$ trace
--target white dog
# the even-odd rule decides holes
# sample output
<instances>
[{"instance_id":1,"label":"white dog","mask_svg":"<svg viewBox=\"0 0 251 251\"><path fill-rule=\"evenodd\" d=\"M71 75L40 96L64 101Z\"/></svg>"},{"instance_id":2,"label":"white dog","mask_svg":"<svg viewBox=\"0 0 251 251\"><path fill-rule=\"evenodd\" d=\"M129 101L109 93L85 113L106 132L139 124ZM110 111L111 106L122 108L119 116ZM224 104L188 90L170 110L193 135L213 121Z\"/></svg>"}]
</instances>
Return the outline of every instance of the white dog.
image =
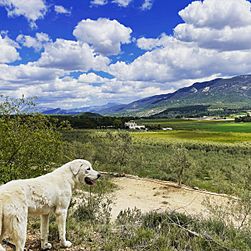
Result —
<instances>
[{"instance_id":1,"label":"white dog","mask_svg":"<svg viewBox=\"0 0 251 251\"><path fill-rule=\"evenodd\" d=\"M101 176L97 171L93 170L91 164L85 160L77 159L66 164L52 172L36 178L21 180L16 180L0 186L0 251L5 251L1 243L4 238L9 238L12 243L16 246L16 251L23 251L25 246L28 214L41 215L41 249L49 249L53 246L48 242L49 226L49 215L51 211L55 213L58 226L60 242L63 247L71 247L71 242L66 240L66 225L67 211L71 200L73 188L74 189L78 183L86 183L91 186Z\"/></svg>"}]
</instances>

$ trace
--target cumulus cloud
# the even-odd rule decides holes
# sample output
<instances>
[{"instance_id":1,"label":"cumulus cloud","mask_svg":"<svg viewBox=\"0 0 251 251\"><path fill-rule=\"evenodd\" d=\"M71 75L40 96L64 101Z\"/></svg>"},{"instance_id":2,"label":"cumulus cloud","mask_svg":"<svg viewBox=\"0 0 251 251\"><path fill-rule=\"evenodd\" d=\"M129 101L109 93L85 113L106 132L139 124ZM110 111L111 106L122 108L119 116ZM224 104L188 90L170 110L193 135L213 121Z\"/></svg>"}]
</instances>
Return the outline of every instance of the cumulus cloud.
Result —
<instances>
[{"instance_id":1,"label":"cumulus cloud","mask_svg":"<svg viewBox=\"0 0 251 251\"><path fill-rule=\"evenodd\" d=\"M90 44L94 49L95 51L100 53L104 55L115 55L120 53L122 44L126 44L130 43L130 39L131 39L130 35L132 31L131 29L121 24L116 20L111 20L104 18L100 18L97 20L93 20L89 19L83 20L74 28L73 34L79 41Z\"/></svg>"},{"instance_id":2,"label":"cumulus cloud","mask_svg":"<svg viewBox=\"0 0 251 251\"><path fill-rule=\"evenodd\" d=\"M110 79L106 78L104 78L92 72L91 73L83 74L80 75L78 79L80 81L78 82L89 83L102 83Z\"/></svg>"},{"instance_id":3,"label":"cumulus cloud","mask_svg":"<svg viewBox=\"0 0 251 251\"><path fill-rule=\"evenodd\" d=\"M64 71L46 68L35 66L31 63L27 64L23 64L16 66L9 65L3 64L0 65L0 74L1 88L3 82L7 82L10 84L12 84L31 85L39 83L46 81L50 81L55 79L56 77L64 75Z\"/></svg>"},{"instance_id":4,"label":"cumulus cloud","mask_svg":"<svg viewBox=\"0 0 251 251\"><path fill-rule=\"evenodd\" d=\"M124 80L148 81L152 82L156 81L163 82L175 82L185 80L190 83L199 79L207 78L217 76L231 76L241 74L246 74L251 72L251 46L250 42L251 38L251 13L250 11L251 3L245 0L231 0L227 1L221 0L194 1L179 13L185 22L175 27L174 32L174 36L168 36L164 34L157 38L147 38L143 37L137 40L137 46L147 52L132 62L128 64L124 62L118 62L110 66L110 73L119 79Z\"/></svg>"},{"instance_id":5,"label":"cumulus cloud","mask_svg":"<svg viewBox=\"0 0 251 251\"><path fill-rule=\"evenodd\" d=\"M206 0L203 2L197 1L193 2L180 12L179 15L184 19L185 23L178 25L174 30L174 36L180 40L191 42L191 41L196 42L202 47L223 50L234 50L251 49L251 45L250 41L251 37L250 33L251 29L251 14L250 10L251 6L251 2L244 0Z\"/></svg>"},{"instance_id":6,"label":"cumulus cloud","mask_svg":"<svg viewBox=\"0 0 251 251\"><path fill-rule=\"evenodd\" d=\"M127 80L149 81L152 82L157 81L161 82L176 81L186 79L196 79L214 75L225 76L243 74L251 71L251 50L243 51L220 51L198 47L195 43L188 43L173 39L165 47L156 49L145 53L130 64L126 64L125 62L118 62L110 66L110 73L117 77L118 79Z\"/></svg>"},{"instance_id":7,"label":"cumulus cloud","mask_svg":"<svg viewBox=\"0 0 251 251\"><path fill-rule=\"evenodd\" d=\"M92 105L101 105L111 101L122 102L131 102L135 98L141 98L149 95L153 95L158 93L162 90L157 84L154 86L149 83L145 84L144 82L136 81L123 81L101 77L95 73L86 73L82 74L77 78L65 75L64 71L39 67L30 64L28 65L12 66L0 65L0 79L1 83L0 92L3 94L18 97L25 95L26 97L39 96L38 101L44 105L42 106L68 108ZM95 85L95 83L99 83L99 85Z\"/></svg>"},{"instance_id":8,"label":"cumulus cloud","mask_svg":"<svg viewBox=\"0 0 251 251\"><path fill-rule=\"evenodd\" d=\"M153 4L153 0L145 0L141 6L141 9L144 10L150 10L151 9Z\"/></svg>"},{"instance_id":9,"label":"cumulus cloud","mask_svg":"<svg viewBox=\"0 0 251 251\"><path fill-rule=\"evenodd\" d=\"M54 7L54 11L58 14L70 15L71 14L71 10L66 9L64 6L59 5L55 5Z\"/></svg>"},{"instance_id":10,"label":"cumulus cloud","mask_svg":"<svg viewBox=\"0 0 251 251\"><path fill-rule=\"evenodd\" d=\"M43 18L46 13L47 9L46 5L44 0L28 0L30 1L24 0L0 0L0 6L4 6L7 11L8 15L8 16L12 17L17 16L24 16L29 22L31 26L32 27L36 27L36 23L35 22L39 19Z\"/></svg>"},{"instance_id":11,"label":"cumulus cloud","mask_svg":"<svg viewBox=\"0 0 251 251\"><path fill-rule=\"evenodd\" d=\"M122 7L126 7L133 1L131 0L113 0L113 3L115 3Z\"/></svg>"},{"instance_id":12,"label":"cumulus cloud","mask_svg":"<svg viewBox=\"0 0 251 251\"><path fill-rule=\"evenodd\" d=\"M246 0L205 0L203 1L195 1L190 4L184 9L179 12L179 14L187 24L192 24L197 27L211 27L215 29L221 29L226 26L235 27L240 27L250 25L251 21L251 15L250 11L251 3Z\"/></svg>"},{"instance_id":13,"label":"cumulus cloud","mask_svg":"<svg viewBox=\"0 0 251 251\"><path fill-rule=\"evenodd\" d=\"M115 4L120 7L122 7L124 8L129 6L133 1L134 0L110 0L111 3ZM154 0L142 0L143 2L139 7L140 9L145 11L146 10L150 10L152 8ZM100 6L107 5L109 3L108 0L91 0L91 6Z\"/></svg>"},{"instance_id":14,"label":"cumulus cloud","mask_svg":"<svg viewBox=\"0 0 251 251\"><path fill-rule=\"evenodd\" d=\"M35 64L42 67L62 69L69 71L76 71L78 70L83 71L87 71L91 69L102 70L106 69L106 67L109 63L109 58L105 57L94 52L94 51L88 44L74 41L61 39L57 39L54 43L50 43L46 44L39 60Z\"/></svg>"},{"instance_id":15,"label":"cumulus cloud","mask_svg":"<svg viewBox=\"0 0 251 251\"><path fill-rule=\"evenodd\" d=\"M91 3L91 5L98 6L102 6L107 4L108 2L108 0L92 0Z\"/></svg>"},{"instance_id":16,"label":"cumulus cloud","mask_svg":"<svg viewBox=\"0 0 251 251\"><path fill-rule=\"evenodd\" d=\"M168 43L174 39L173 37L169 36L164 33L158 38L146 38L144 37L137 39L137 45L140 49L145 50L151 50L159 47L163 47L167 45L168 45Z\"/></svg>"},{"instance_id":17,"label":"cumulus cloud","mask_svg":"<svg viewBox=\"0 0 251 251\"><path fill-rule=\"evenodd\" d=\"M19 59L20 59L19 53L18 53L17 49L18 45L6 35L2 34L0 34L0 64L6 63L10 63L15 61Z\"/></svg>"},{"instance_id":18,"label":"cumulus cloud","mask_svg":"<svg viewBox=\"0 0 251 251\"><path fill-rule=\"evenodd\" d=\"M21 34L17 36L16 41L19 43L23 46L30 48L34 48L36 52L37 51L40 51L47 43L51 42L51 40L48 35L49 34L43 33L37 33L36 32L35 37L33 37L26 35Z\"/></svg>"}]
</instances>

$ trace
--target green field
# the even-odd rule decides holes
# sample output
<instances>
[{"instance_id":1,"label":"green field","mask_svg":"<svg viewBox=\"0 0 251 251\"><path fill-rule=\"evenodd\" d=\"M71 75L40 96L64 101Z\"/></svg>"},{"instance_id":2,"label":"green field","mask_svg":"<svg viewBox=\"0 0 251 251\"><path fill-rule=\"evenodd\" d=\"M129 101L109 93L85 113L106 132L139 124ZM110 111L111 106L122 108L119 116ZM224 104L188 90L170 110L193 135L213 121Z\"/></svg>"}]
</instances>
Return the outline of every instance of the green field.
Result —
<instances>
[{"instance_id":1,"label":"green field","mask_svg":"<svg viewBox=\"0 0 251 251\"><path fill-rule=\"evenodd\" d=\"M150 128L157 128L170 127L174 130L170 131L156 130L151 130L147 132L140 131L136 132L132 132L131 134L135 141L145 141L145 143L153 142L158 143L166 143L175 141L184 142L215 143L246 143L251 142L251 123L236 123L232 121L218 121L210 120L212 121L196 120L172 120L163 119L159 120L140 120L136 122L139 124L143 124Z\"/></svg>"},{"instance_id":2,"label":"green field","mask_svg":"<svg viewBox=\"0 0 251 251\"><path fill-rule=\"evenodd\" d=\"M152 119L148 119L146 120L138 120L137 123L146 125L147 126L156 126L160 125L160 127L170 127L174 129L175 130L201 130L215 132L231 132L250 133L251 131L251 123L236 123L232 121L227 121L221 120L223 121L209 120L178 120L158 119L154 120Z\"/></svg>"}]
</instances>

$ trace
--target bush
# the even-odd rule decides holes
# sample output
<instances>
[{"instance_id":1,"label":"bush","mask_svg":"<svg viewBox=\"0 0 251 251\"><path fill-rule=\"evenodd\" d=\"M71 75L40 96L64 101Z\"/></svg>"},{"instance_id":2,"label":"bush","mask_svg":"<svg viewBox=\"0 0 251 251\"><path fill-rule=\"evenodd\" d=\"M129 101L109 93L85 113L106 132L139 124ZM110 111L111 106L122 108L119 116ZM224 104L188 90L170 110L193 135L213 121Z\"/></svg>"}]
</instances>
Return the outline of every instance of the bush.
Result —
<instances>
[{"instance_id":1,"label":"bush","mask_svg":"<svg viewBox=\"0 0 251 251\"><path fill-rule=\"evenodd\" d=\"M51 170L54 165L55 167L55 162L59 162L61 151L61 144L62 146L61 136L56 127L49 119L48 117L38 114L26 114L21 111L25 109L25 106L28 110L30 106L30 100L20 99L18 100L5 98L0 105L0 171L2 174L0 178L0 183L4 183L12 179L34 177L45 173Z\"/></svg>"}]
</instances>

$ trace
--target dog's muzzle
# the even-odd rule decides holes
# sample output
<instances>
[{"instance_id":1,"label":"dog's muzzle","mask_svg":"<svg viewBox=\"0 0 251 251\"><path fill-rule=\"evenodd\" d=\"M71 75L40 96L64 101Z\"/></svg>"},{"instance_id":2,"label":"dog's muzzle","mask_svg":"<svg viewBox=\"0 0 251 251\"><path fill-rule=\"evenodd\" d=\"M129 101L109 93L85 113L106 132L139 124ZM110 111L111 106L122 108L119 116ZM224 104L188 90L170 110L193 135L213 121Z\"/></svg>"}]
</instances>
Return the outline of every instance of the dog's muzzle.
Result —
<instances>
[{"instance_id":1,"label":"dog's muzzle","mask_svg":"<svg viewBox=\"0 0 251 251\"><path fill-rule=\"evenodd\" d=\"M98 174L96 179L92 179L88 177L85 177L85 183L89 185L93 185L97 182L95 181L101 177L101 176L102 175Z\"/></svg>"}]
</instances>

